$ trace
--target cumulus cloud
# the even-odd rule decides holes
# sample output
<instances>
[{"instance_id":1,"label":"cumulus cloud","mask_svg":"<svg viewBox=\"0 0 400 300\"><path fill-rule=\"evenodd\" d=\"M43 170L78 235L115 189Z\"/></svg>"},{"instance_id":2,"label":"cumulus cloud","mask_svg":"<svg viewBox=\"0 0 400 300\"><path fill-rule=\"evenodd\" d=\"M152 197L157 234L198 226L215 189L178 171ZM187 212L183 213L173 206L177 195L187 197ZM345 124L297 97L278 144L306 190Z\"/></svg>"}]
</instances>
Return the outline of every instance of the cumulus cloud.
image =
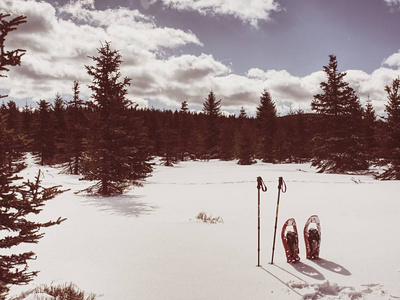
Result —
<instances>
[{"instance_id":1,"label":"cumulus cloud","mask_svg":"<svg viewBox=\"0 0 400 300\"><path fill-rule=\"evenodd\" d=\"M384 0L386 4L393 7L394 6L400 6L400 0Z\"/></svg>"},{"instance_id":2,"label":"cumulus cloud","mask_svg":"<svg viewBox=\"0 0 400 300\"><path fill-rule=\"evenodd\" d=\"M27 50L20 67L11 68L7 78L0 78L0 87L9 94L9 99L15 100L22 107L28 98L35 102L42 98L51 102L57 92L64 95L67 101L72 95L72 82L77 79L81 81L81 96L85 99L90 98L91 92L87 87L91 80L83 66L94 64L88 56L97 55L96 48L100 48L100 42L111 41L112 49L120 49L123 62L121 69L122 76L132 77L132 83L129 89L129 98L142 105L157 102L164 106L179 108L182 101L187 100L192 107L201 107L210 90L214 91L218 99L222 99L222 108L226 111L238 111L243 105L250 114L254 114L264 88L269 91L281 114L288 112L290 104L293 109L301 108L309 111L313 95L320 92L319 82L326 80L325 73L320 71L301 77L295 76L284 70L264 70L253 68L243 75L234 74L232 68L215 59L211 54L192 55L188 54L178 54L181 47L189 44L201 47L202 43L192 32L179 29L158 26L154 18L143 14L138 11L120 7L115 9L97 10L94 5L94 0L83 0L71 2L61 7L55 7L47 3L30 0L1 0L0 11L14 15L26 15L29 23L20 25L7 39L7 46L11 48L21 48ZM369 96L379 114L383 112L386 96L383 88L400 74L400 52L387 57L380 68L370 74L357 70L349 70L345 78L357 92L364 103ZM206 1L190 1L190 3L208 3L209 7L213 7L217 0ZM272 6L273 1L257 1L266 7L268 3ZM238 2L231 0L231 9L235 8ZM221 0L220 10L227 9ZM150 0L144 4L151 5L155 0Z\"/></svg>"},{"instance_id":3,"label":"cumulus cloud","mask_svg":"<svg viewBox=\"0 0 400 300\"><path fill-rule=\"evenodd\" d=\"M398 52L391 55L387 58L384 60L383 65L386 65L390 67L395 67L400 68L400 49Z\"/></svg>"},{"instance_id":4,"label":"cumulus cloud","mask_svg":"<svg viewBox=\"0 0 400 300\"><path fill-rule=\"evenodd\" d=\"M241 0L195 0L197 1L189 0L160 0L164 5L175 9L182 10L196 11L205 15L227 15L235 17L257 28L260 21L268 21L272 12L281 10L279 4L273 0L249 0L245 1Z\"/></svg>"},{"instance_id":5,"label":"cumulus cloud","mask_svg":"<svg viewBox=\"0 0 400 300\"><path fill-rule=\"evenodd\" d=\"M389 68L382 67L375 70L370 74L364 72L359 70L348 70L345 79L349 84L349 85L355 89L363 104L368 100L372 101L374 107L376 111L380 114L384 114L384 107L387 102L387 95L384 89L386 85L390 85L392 81L400 75L400 70L393 69Z\"/></svg>"},{"instance_id":6,"label":"cumulus cloud","mask_svg":"<svg viewBox=\"0 0 400 300\"><path fill-rule=\"evenodd\" d=\"M24 98L29 96L35 101L42 99L51 99L56 93L70 94L73 80L77 79L83 83L81 91L88 97L89 91L85 85L91 80L86 73L84 64L92 64L88 56L96 55L96 48L100 48L100 42L111 41L113 49L120 49L126 66L142 68L147 64L157 62L157 57L163 57L164 51L189 44L202 45L195 34L178 29L158 27L153 19L134 10L123 8L100 10L94 9L94 0L82 0L73 2L57 8L48 3L31 0L5 0L0 2L0 11L14 15L26 15L28 22L19 26L17 31L13 32L7 40L7 47L12 48L21 48L27 50L20 67L11 68L8 78L0 79L0 84L8 88L10 98Z\"/></svg>"}]
</instances>

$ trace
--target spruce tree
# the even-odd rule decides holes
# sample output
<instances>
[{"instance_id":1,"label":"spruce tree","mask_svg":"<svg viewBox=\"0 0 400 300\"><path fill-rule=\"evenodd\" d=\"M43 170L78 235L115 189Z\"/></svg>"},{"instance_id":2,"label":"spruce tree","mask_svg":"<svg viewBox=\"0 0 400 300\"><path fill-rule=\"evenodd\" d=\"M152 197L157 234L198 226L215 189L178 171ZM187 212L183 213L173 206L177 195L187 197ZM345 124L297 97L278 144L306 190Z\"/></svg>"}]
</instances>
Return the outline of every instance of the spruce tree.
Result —
<instances>
[{"instance_id":1,"label":"spruce tree","mask_svg":"<svg viewBox=\"0 0 400 300\"><path fill-rule=\"evenodd\" d=\"M248 117L245 109L243 108L245 107L241 107L239 115L239 119L243 118L247 118Z\"/></svg>"},{"instance_id":2,"label":"spruce tree","mask_svg":"<svg viewBox=\"0 0 400 300\"><path fill-rule=\"evenodd\" d=\"M0 73L0 77L7 77L3 72L9 72L8 66L19 66L21 63L21 59L23 55L24 55L26 51L22 49L8 50L5 49L5 43L7 35L11 32L16 30L18 26L26 22L26 17L22 16L16 17L7 22L7 18L11 15L0 13ZM6 97L6 95L2 95L0 98Z\"/></svg>"},{"instance_id":3,"label":"spruce tree","mask_svg":"<svg viewBox=\"0 0 400 300\"><path fill-rule=\"evenodd\" d=\"M32 107L31 107L26 104L23 108L22 113L22 119L21 124L22 128L21 128L23 133L25 134L32 133L32 125L33 115L33 111Z\"/></svg>"},{"instance_id":4,"label":"spruce tree","mask_svg":"<svg viewBox=\"0 0 400 300\"><path fill-rule=\"evenodd\" d=\"M259 155L263 161L271 163L275 161L274 154L274 139L276 132L276 125L277 113L275 103L272 99L270 93L265 89L260 98L260 103L257 109L257 121L259 133Z\"/></svg>"},{"instance_id":5,"label":"spruce tree","mask_svg":"<svg viewBox=\"0 0 400 300\"><path fill-rule=\"evenodd\" d=\"M24 142L14 126L9 122L11 117L3 112L0 115L0 249L9 249L17 251L14 247L24 243L37 243L44 234L39 232L42 227L48 227L62 222L61 217L56 221L51 221L44 223L36 222L29 219L30 215L39 214L45 201L53 198L61 192L57 187L43 188L40 183L40 171L33 182L27 181L20 183L15 182L23 179L17 175L25 166L23 159L24 155L20 147ZM11 285L20 285L29 283L38 272L28 270L28 260L35 259L35 253L32 251L14 254L5 254L3 250L0 256L0 298L5 300ZM8 71L7 66L19 66L21 58L25 51L21 50L5 51L4 42L8 33L16 29L18 25L25 22L25 17L21 16L8 21L6 19L9 15L0 14L0 72ZM12 101L9 107L12 115L15 107ZM1 73L0 76L6 77Z\"/></svg>"},{"instance_id":6,"label":"spruce tree","mask_svg":"<svg viewBox=\"0 0 400 300\"><path fill-rule=\"evenodd\" d=\"M81 165L84 149L84 141L86 130L85 124L86 122L86 118L84 112L85 102L79 98L80 90L80 85L79 81L75 80L73 84L73 99L67 103L67 110L66 119L68 130L66 134L65 159L67 162L67 169L70 174L79 175L82 169Z\"/></svg>"},{"instance_id":7,"label":"spruce tree","mask_svg":"<svg viewBox=\"0 0 400 300\"><path fill-rule=\"evenodd\" d=\"M179 140L179 136L178 131L174 123L174 114L170 111L164 111L163 116L162 124L163 124L161 132L162 153L162 157L163 165L168 166L172 166L178 162Z\"/></svg>"},{"instance_id":8,"label":"spruce tree","mask_svg":"<svg viewBox=\"0 0 400 300\"><path fill-rule=\"evenodd\" d=\"M181 104L181 106L180 111L186 113L189 111L188 104L188 103L185 99Z\"/></svg>"},{"instance_id":9,"label":"spruce tree","mask_svg":"<svg viewBox=\"0 0 400 300\"><path fill-rule=\"evenodd\" d=\"M237 142L238 146L238 165L250 165L256 163L254 159L254 151L253 133L252 135L253 130L246 112L243 106L240 111L239 117L237 121L238 123L238 131L236 137Z\"/></svg>"},{"instance_id":10,"label":"spruce tree","mask_svg":"<svg viewBox=\"0 0 400 300\"><path fill-rule=\"evenodd\" d=\"M324 66L324 71L327 76L327 81L319 83L323 93L314 95L314 98L311 104L311 108L319 115L318 124L319 131L314 138L314 144L312 165L317 167L320 172L345 173L351 171L359 171L368 169L368 165L365 152L365 145L362 132L362 117L363 111L358 97L355 92L344 79L346 72L338 72L336 56L330 54L328 66Z\"/></svg>"},{"instance_id":11,"label":"spruce tree","mask_svg":"<svg viewBox=\"0 0 400 300\"><path fill-rule=\"evenodd\" d=\"M90 127L87 150L83 167L84 179L97 182L85 191L106 196L123 193L130 185L140 185L142 180L151 172L151 167L148 162L149 156L143 144L143 127L133 118L129 118L129 108L133 105L126 97L131 80L125 77L121 81L120 67L122 60L119 51L110 49L110 43L106 42L98 50L98 56L89 57L94 61L95 66L86 66L88 74L93 77L92 83L89 87L92 91L92 101L90 105Z\"/></svg>"},{"instance_id":12,"label":"spruce tree","mask_svg":"<svg viewBox=\"0 0 400 300\"><path fill-rule=\"evenodd\" d=\"M9 101L8 100L6 109L7 115L7 125L8 129L12 129L17 134L21 132L21 128L22 126L20 118L19 108L15 102L13 101Z\"/></svg>"},{"instance_id":13,"label":"spruce tree","mask_svg":"<svg viewBox=\"0 0 400 300\"><path fill-rule=\"evenodd\" d=\"M20 161L14 161L11 167L8 165L7 156L7 149L8 145L4 145L4 141L12 142L12 131L7 131L3 122L0 122L0 151L1 155L0 160L0 230L1 234L0 243L0 249L11 249L23 243L38 243L39 239L45 235L39 231L43 227L47 227L59 224L65 220L60 218L56 221L51 221L43 223L30 220L29 216L41 213L44 202L53 198L57 195L63 192L56 186L49 188L42 188L40 180L40 171L33 182L28 180L20 184L13 183L17 180L22 179L16 175L20 170L24 168L24 164ZM11 285L19 285L26 284L31 281L38 271L30 271L28 268L28 260L35 259L35 254L32 250L28 252L8 255L0 255L0 298L3 298L8 292Z\"/></svg>"},{"instance_id":14,"label":"spruce tree","mask_svg":"<svg viewBox=\"0 0 400 300\"><path fill-rule=\"evenodd\" d=\"M179 122L179 141L180 143L179 148L180 158L183 162L188 157L190 150L192 139L192 130L190 114L187 101L183 101L181 105L181 109L180 109L178 118Z\"/></svg>"},{"instance_id":15,"label":"spruce tree","mask_svg":"<svg viewBox=\"0 0 400 300\"><path fill-rule=\"evenodd\" d=\"M223 160L228 161L233 159L234 158L235 142L235 119L234 115L229 117L225 117L221 118L221 126L220 143L220 159Z\"/></svg>"},{"instance_id":16,"label":"spruce tree","mask_svg":"<svg viewBox=\"0 0 400 300\"><path fill-rule=\"evenodd\" d=\"M53 109L55 138L56 152L56 158L58 163L63 163L65 159L66 151L66 119L65 121L66 115L65 102L61 96L61 95L57 93L54 100Z\"/></svg>"},{"instance_id":17,"label":"spruce tree","mask_svg":"<svg viewBox=\"0 0 400 300\"><path fill-rule=\"evenodd\" d=\"M365 107L363 115L363 130L365 141L365 147L367 155L369 161L372 162L376 156L377 152L377 142L375 137L376 117L377 119L376 114L374 109L371 103L372 102L368 100Z\"/></svg>"},{"instance_id":18,"label":"spruce tree","mask_svg":"<svg viewBox=\"0 0 400 300\"><path fill-rule=\"evenodd\" d=\"M302 109L298 109L294 115L296 119L295 124L295 134L293 140L293 150L291 154L294 158L296 163L302 163L307 160L311 157L310 153L309 140L310 139L307 134L306 125L305 114Z\"/></svg>"},{"instance_id":19,"label":"spruce tree","mask_svg":"<svg viewBox=\"0 0 400 300\"><path fill-rule=\"evenodd\" d=\"M378 176L379 179L390 180L400 180L400 79L397 78L392 81L391 87L390 85L385 86L385 90L387 93L388 102L385 106L385 111L387 114L387 121L388 133L386 139L384 152L385 156L384 162L387 166L386 170L382 174Z\"/></svg>"},{"instance_id":20,"label":"spruce tree","mask_svg":"<svg viewBox=\"0 0 400 300\"><path fill-rule=\"evenodd\" d=\"M50 103L45 100L40 100L38 104L39 106L36 115L35 127L34 140L34 153L38 156L40 165L53 164L56 153L56 137L55 124L53 116L53 111Z\"/></svg>"},{"instance_id":21,"label":"spruce tree","mask_svg":"<svg viewBox=\"0 0 400 300\"><path fill-rule=\"evenodd\" d=\"M205 156L208 158L217 158L219 154L219 145L218 141L220 132L218 119L221 114L221 99L217 101L214 92L210 91L207 97L203 103L203 111L207 117L206 118L207 122L205 132L205 139L204 137L205 145Z\"/></svg>"}]
</instances>

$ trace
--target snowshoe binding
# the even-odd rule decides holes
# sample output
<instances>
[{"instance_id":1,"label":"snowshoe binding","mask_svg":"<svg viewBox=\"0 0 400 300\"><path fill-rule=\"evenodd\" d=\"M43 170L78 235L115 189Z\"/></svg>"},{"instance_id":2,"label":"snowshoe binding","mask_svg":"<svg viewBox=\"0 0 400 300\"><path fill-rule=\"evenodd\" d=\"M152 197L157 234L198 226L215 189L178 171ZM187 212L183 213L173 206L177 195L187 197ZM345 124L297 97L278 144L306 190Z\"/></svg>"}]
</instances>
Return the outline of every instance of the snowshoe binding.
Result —
<instances>
[{"instance_id":1,"label":"snowshoe binding","mask_svg":"<svg viewBox=\"0 0 400 300\"><path fill-rule=\"evenodd\" d=\"M292 218L287 220L283 226L281 236L284 247L287 260L288 263L294 263L300 260L299 253L297 228L295 220Z\"/></svg>"},{"instance_id":2,"label":"snowshoe binding","mask_svg":"<svg viewBox=\"0 0 400 300\"><path fill-rule=\"evenodd\" d=\"M320 222L318 216L314 215L307 220L307 221L304 228L304 237L306 248L306 255L307 259L318 259L319 257L321 237L321 229Z\"/></svg>"}]
</instances>

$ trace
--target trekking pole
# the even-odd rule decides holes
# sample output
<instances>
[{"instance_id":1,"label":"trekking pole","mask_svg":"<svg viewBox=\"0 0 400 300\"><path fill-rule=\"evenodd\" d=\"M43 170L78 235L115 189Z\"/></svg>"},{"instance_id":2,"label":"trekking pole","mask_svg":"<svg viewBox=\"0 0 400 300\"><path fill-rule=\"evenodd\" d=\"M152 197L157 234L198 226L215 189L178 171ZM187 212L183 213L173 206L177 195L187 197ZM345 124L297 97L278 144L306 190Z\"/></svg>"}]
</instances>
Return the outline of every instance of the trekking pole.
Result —
<instances>
[{"instance_id":1,"label":"trekking pole","mask_svg":"<svg viewBox=\"0 0 400 300\"><path fill-rule=\"evenodd\" d=\"M264 192L268 191L267 190L267 187L260 176L258 177L257 178L258 199L258 262L257 267L261 267L260 262L260 189Z\"/></svg>"},{"instance_id":2,"label":"trekking pole","mask_svg":"<svg viewBox=\"0 0 400 300\"><path fill-rule=\"evenodd\" d=\"M275 248L276 234L278 218L279 206L280 196L280 192L285 193L287 189L286 187L286 183L284 182L283 177L279 177L278 188L278 194L276 212L275 223L274 232L273 245L272 252L272 256L270 264L273 264L274 254Z\"/></svg>"}]
</instances>

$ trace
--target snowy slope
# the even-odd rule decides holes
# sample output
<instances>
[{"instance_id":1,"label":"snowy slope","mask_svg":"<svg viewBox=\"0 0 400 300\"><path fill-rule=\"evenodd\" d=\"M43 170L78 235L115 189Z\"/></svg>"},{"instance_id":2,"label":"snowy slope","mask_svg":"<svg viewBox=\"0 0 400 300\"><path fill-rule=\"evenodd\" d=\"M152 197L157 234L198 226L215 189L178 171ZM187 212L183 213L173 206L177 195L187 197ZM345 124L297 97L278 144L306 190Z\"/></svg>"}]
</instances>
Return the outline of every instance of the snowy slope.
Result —
<instances>
[{"instance_id":1,"label":"snowy slope","mask_svg":"<svg viewBox=\"0 0 400 300\"><path fill-rule=\"evenodd\" d=\"M58 174L59 170L43 167L45 185L60 185L71 190L48 202L40 218L44 220L65 217L69 219L59 226L46 229L46 236L33 248L39 258L30 264L32 269L41 271L31 285L12 288L11 293L15 295L41 284L73 282L83 290L101 295L101 299L299 299L303 298L344 299L400 299L400 241L397 228L400 206L398 194L400 182L394 181L387 182L375 181L371 176L318 174L309 164L274 165L260 163L250 166L240 166L233 162L210 161L206 162L184 162L174 168L158 166L142 188L136 188L122 196L105 198L73 194L89 184L75 176ZM295 218L300 231L311 214L318 214L322 225L321 261L306 260L304 242L300 236L300 263L287 265L279 232L284 222L291 217ZM257 267L257 176L262 176L269 190L261 195L261 267ZM274 265L270 265L279 175L283 177L287 185L287 192L281 195ZM224 223L208 224L195 220L200 211L223 219ZM23 173L31 178L37 173L38 166L32 165Z\"/></svg>"}]
</instances>

